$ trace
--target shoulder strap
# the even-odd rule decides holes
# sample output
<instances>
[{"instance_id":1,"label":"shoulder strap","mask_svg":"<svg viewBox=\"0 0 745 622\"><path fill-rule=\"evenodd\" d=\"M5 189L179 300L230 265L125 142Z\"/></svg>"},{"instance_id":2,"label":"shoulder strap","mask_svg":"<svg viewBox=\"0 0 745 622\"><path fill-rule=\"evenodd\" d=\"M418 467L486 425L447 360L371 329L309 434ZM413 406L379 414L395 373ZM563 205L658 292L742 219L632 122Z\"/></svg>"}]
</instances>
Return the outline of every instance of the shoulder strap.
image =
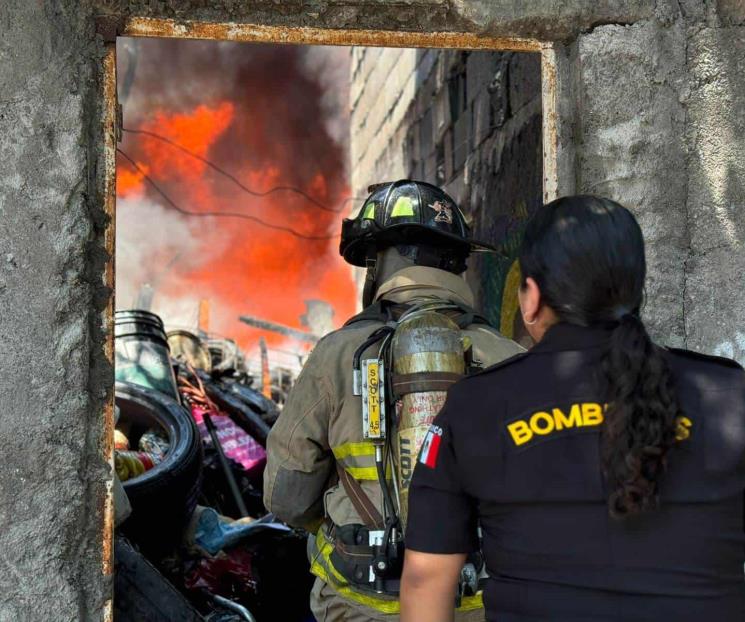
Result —
<instances>
[{"instance_id":1,"label":"shoulder strap","mask_svg":"<svg viewBox=\"0 0 745 622\"><path fill-rule=\"evenodd\" d=\"M473 324L484 324L490 326L492 326L487 318L474 309L467 305L458 303L457 305L462 313L458 317L453 319L461 330L462 330Z\"/></svg>"},{"instance_id":2,"label":"shoulder strap","mask_svg":"<svg viewBox=\"0 0 745 622\"><path fill-rule=\"evenodd\" d=\"M382 299L364 309L358 314L354 316L345 322L344 327L362 321L377 321L382 323L386 323L392 320L397 320L406 310L410 305L399 303L395 303ZM484 316L468 305L458 303L454 303L461 312L454 319L459 328L463 329L472 324L481 324L492 326L489 320Z\"/></svg>"},{"instance_id":3,"label":"shoulder strap","mask_svg":"<svg viewBox=\"0 0 745 622\"><path fill-rule=\"evenodd\" d=\"M370 529L375 530L381 530L385 527L383 517L365 493L358 481L353 478L338 462L337 469L339 479L355 509L363 521L364 525Z\"/></svg>"},{"instance_id":4,"label":"shoulder strap","mask_svg":"<svg viewBox=\"0 0 745 622\"><path fill-rule=\"evenodd\" d=\"M355 315L345 322L344 326L348 326L355 323L363 321L377 321L383 323L388 322L391 318L391 303L383 300L379 300L362 310L359 314Z\"/></svg>"}]
</instances>

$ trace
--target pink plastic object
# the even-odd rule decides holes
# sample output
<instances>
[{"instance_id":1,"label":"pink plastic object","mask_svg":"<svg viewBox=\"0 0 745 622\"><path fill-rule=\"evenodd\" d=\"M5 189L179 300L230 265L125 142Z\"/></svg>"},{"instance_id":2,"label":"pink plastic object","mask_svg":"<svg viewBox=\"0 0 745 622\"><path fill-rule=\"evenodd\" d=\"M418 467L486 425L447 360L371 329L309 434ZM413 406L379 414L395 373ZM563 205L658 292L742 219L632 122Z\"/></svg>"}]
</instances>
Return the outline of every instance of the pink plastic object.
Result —
<instances>
[{"instance_id":1,"label":"pink plastic object","mask_svg":"<svg viewBox=\"0 0 745 622\"><path fill-rule=\"evenodd\" d=\"M198 426L203 441L211 444L211 439L203 420L203 413L209 412L216 429L219 440L226 456L240 464L250 475L259 473L264 468L266 461L266 450L248 434L234 423L228 416L213 411L209 411L195 405L192 409L192 414Z\"/></svg>"}]
</instances>

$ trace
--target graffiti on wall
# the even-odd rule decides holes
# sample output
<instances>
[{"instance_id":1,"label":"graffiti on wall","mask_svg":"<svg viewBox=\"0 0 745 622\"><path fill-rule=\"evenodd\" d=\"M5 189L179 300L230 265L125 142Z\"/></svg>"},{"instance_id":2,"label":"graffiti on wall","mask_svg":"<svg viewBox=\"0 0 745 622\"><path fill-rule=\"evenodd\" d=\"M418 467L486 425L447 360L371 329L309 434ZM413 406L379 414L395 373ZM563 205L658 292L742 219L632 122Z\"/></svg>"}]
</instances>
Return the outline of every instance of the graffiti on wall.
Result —
<instances>
[{"instance_id":1,"label":"graffiti on wall","mask_svg":"<svg viewBox=\"0 0 745 622\"><path fill-rule=\"evenodd\" d=\"M516 209L517 219L513 224L511 231L503 236L497 247L498 253L486 255L482 258L479 272L483 306L487 317L492 325L498 327L502 334L526 346L533 345L523 323L518 301L518 289L522 280L519 263L517 257L528 213L525 205L521 200Z\"/></svg>"},{"instance_id":2,"label":"graffiti on wall","mask_svg":"<svg viewBox=\"0 0 745 622\"><path fill-rule=\"evenodd\" d=\"M529 219L542 203L541 181L542 177L541 116L536 115L518 130L513 139L502 145L500 158L494 158L493 163L499 161L497 169L485 167L473 176L484 185L483 202L475 228L479 237L491 242L496 246L498 253L481 257L476 267L478 276L479 302L491 323L505 335L527 347L533 344L525 328L519 309L517 294L521 276L517 258L526 225Z\"/></svg>"}]
</instances>

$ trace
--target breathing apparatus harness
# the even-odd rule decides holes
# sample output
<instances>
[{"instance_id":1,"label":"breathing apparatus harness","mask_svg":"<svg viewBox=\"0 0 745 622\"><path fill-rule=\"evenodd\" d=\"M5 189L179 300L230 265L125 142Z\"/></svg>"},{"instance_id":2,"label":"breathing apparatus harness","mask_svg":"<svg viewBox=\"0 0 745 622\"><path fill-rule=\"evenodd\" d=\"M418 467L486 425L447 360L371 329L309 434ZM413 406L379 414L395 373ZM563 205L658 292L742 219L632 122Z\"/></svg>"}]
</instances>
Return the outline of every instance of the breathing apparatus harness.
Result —
<instances>
[{"instance_id":1,"label":"breathing apparatus harness","mask_svg":"<svg viewBox=\"0 0 745 622\"><path fill-rule=\"evenodd\" d=\"M367 529L367 540L363 545L364 530L358 529L352 534L346 533L341 548L359 550L367 545L372 552L368 572L364 573L357 567L348 573L350 581L359 587L381 594L398 595L404 550L404 529L400 515L401 501L397 472L392 444L395 430L394 409L389 407L396 399L394 374L388 372L394 369L391 343L397 328L405 321L433 312L455 316L454 321L460 330L473 323L488 323L484 318L466 306L444 301L429 301L407 306L380 301L350 320L347 324L372 319L385 321L385 325L375 330L355 351L353 359L353 394L361 397L362 409L363 438L374 445L376 471L383 498L383 514L381 515L362 489L359 483L339 465L338 469L340 481ZM458 596L475 594L478 589L478 572L474 564L467 564L462 573ZM479 368L479 363L473 360L471 347L465 347L466 372ZM364 352L379 343L376 356L363 359ZM344 566L343 554L339 554L336 560ZM391 487L386 474L391 474Z\"/></svg>"},{"instance_id":2,"label":"breathing apparatus harness","mask_svg":"<svg viewBox=\"0 0 745 622\"><path fill-rule=\"evenodd\" d=\"M469 253L495 250L492 245L473 239L466 218L453 198L436 186L422 181L402 179L370 186L369 195L356 217L343 220L339 252L349 264L366 268L363 295L363 312L349 321L376 320L385 324L373 332L355 352L353 363L353 393L362 399L363 438L373 446L376 473L383 497L382 514L366 495L359 482L337 462L339 480L365 525L333 526L335 545L331 562L354 587L380 594L397 595L403 556L404 528L410 479L419 449L431 421L441 405L448 386L475 365L470 347L463 347L458 331L473 323L489 322L469 308L447 301L429 301L409 306L380 301L374 303L380 250L392 247L415 265L437 268L456 274L464 272ZM416 322L423 336L429 327L433 345L438 330L446 334L447 348L419 354L410 342L403 357L392 353L409 338L404 336L413 326ZM475 569L461 583L475 589ZM363 359L364 351L378 345L375 357Z\"/></svg>"}]
</instances>

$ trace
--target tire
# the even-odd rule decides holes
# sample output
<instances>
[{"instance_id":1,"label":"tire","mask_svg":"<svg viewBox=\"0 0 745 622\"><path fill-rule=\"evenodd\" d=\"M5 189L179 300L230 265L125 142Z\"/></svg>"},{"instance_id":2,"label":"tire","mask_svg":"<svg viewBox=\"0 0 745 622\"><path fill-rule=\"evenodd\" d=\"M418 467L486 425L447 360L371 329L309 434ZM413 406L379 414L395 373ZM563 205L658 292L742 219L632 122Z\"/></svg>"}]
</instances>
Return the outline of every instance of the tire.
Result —
<instances>
[{"instance_id":1,"label":"tire","mask_svg":"<svg viewBox=\"0 0 745 622\"><path fill-rule=\"evenodd\" d=\"M170 443L169 450L161 463L137 477L122 483L132 506L132 513L122 526L122 531L147 554L156 556L166 553L180 542L182 533L196 506L201 477L202 459L202 446L197 426L189 412L173 399L159 392L123 382L116 382L116 403L121 412L119 424L128 423L136 430L143 431L156 425L165 431Z\"/></svg>"},{"instance_id":2,"label":"tire","mask_svg":"<svg viewBox=\"0 0 745 622\"><path fill-rule=\"evenodd\" d=\"M279 410L275 402L269 399L259 392L247 386L234 381L223 381L221 384L225 391L235 395L239 398L261 417L266 424L270 427L274 425L279 415Z\"/></svg>"},{"instance_id":3,"label":"tire","mask_svg":"<svg viewBox=\"0 0 745 622\"><path fill-rule=\"evenodd\" d=\"M114 575L114 619L118 622L172 622L176 619L180 622L204 622L204 618L172 584L139 552L123 537L115 537L114 551L115 564Z\"/></svg>"}]
</instances>

